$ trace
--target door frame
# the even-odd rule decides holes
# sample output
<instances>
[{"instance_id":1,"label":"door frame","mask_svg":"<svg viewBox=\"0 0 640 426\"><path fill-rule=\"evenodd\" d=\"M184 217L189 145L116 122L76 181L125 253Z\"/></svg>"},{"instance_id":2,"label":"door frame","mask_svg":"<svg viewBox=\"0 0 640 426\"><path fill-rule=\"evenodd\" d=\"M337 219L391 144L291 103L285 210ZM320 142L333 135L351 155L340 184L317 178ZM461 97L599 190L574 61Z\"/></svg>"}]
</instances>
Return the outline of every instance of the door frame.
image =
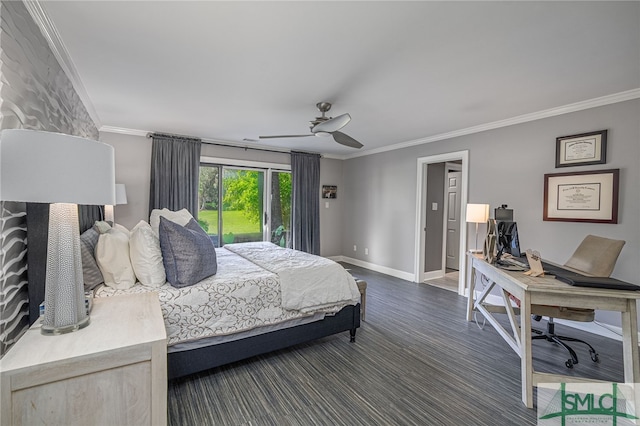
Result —
<instances>
[{"instance_id":1,"label":"door frame","mask_svg":"<svg viewBox=\"0 0 640 426\"><path fill-rule=\"evenodd\" d=\"M424 222L423 218L426 214L424 202L426 198L424 192L427 186L426 165L436 163L444 163L454 161L461 160L461 165L462 177L460 197L461 203L460 219L466 217L466 206L468 199L469 152L469 150L459 151L417 158L416 197L416 211L414 261L414 281L418 283L423 281L425 275L423 271L424 267ZM461 226L460 234L459 257L459 270L458 295L465 295L466 256L467 238L467 227L465 221L465 226ZM441 270L442 276L444 276L444 269Z\"/></svg>"}]
</instances>

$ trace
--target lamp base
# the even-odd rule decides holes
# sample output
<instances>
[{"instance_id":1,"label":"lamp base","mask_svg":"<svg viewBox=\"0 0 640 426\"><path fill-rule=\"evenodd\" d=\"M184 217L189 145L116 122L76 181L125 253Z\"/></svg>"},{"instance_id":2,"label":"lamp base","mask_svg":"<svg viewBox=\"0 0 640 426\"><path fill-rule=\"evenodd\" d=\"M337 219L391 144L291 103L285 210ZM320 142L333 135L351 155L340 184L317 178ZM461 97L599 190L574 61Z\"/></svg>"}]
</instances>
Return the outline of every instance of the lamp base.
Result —
<instances>
[{"instance_id":1,"label":"lamp base","mask_svg":"<svg viewBox=\"0 0 640 426\"><path fill-rule=\"evenodd\" d=\"M87 316L78 323L59 327L48 326L42 325L41 328L41 333L44 335L60 335L69 333L74 332L86 327L90 324L90 318L91 317Z\"/></svg>"},{"instance_id":2,"label":"lamp base","mask_svg":"<svg viewBox=\"0 0 640 426\"><path fill-rule=\"evenodd\" d=\"M47 268L46 272L43 323L40 332L45 335L58 335L72 332L88 326L90 322L87 313L86 301L84 295L77 205L65 203L52 203L49 209L49 219L47 253Z\"/></svg>"}]
</instances>

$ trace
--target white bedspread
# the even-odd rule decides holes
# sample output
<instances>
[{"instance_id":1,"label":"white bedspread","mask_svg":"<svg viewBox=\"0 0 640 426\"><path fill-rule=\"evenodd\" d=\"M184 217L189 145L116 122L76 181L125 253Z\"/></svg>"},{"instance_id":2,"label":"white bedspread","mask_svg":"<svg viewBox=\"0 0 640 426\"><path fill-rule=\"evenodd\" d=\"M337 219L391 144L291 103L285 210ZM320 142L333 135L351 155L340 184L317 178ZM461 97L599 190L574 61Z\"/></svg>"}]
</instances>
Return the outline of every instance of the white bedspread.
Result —
<instances>
[{"instance_id":1,"label":"white bedspread","mask_svg":"<svg viewBox=\"0 0 640 426\"><path fill-rule=\"evenodd\" d=\"M253 243L231 244L225 245L226 249L235 253L271 272L275 273L279 277L280 283L283 309L295 310L305 313L321 311L334 312L347 304L355 304L359 302L360 294L354 279L342 266L329 259L290 249L281 248L269 242L257 242Z\"/></svg>"},{"instance_id":2,"label":"white bedspread","mask_svg":"<svg viewBox=\"0 0 640 426\"><path fill-rule=\"evenodd\" d=\"M138 283L128 290L118 290L105 286L100 287L96 292L96 297L106 297L136 293L156 291L159 296L168 338L168 346L214 336L222 336L252 329L261 326L277 324L307 315L300 312L283 309L281 305L280 285L277 275L223 248L216 249L218 268L216 275L207 278L192 286L176 288L167 283L159 288L148 287Z\"/></svg>"}]
</instances>

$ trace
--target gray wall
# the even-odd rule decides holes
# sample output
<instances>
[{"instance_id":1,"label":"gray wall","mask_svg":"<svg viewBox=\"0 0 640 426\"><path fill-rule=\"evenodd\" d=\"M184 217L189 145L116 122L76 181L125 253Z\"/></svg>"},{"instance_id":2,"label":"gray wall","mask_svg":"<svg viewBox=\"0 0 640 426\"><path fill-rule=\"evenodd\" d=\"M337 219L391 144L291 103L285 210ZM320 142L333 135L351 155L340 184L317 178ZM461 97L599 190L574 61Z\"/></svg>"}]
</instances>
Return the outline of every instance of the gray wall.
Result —
<instances>
[{"instance_id":1,"label":"gray wall","mask_svg":"<svg viewBox=\"0 0 640 426\"><path fill-rule=\"evenodd\" d=\"M133 228L140 220L148 220L148 208L150 177L151 139L143 136L136 136L105 132L100 132L100 140L114 147L116 167L116 182L126 184L128 204L115 206L114 213L116 221L129 229ZM340 191L342 184L342 161L323 158L321 162L320 178L321 184L327 184L338 185L338 199L329 200L330 206L327 210L323 199L321 203L320 219L321 227L321 255L326 256L341 255L342 211L341 207L342 201ZM203 156L251 161L258 161L282 164L290 164L290 155L285 153L268 152L229 147L224 147L203 143L201 154ZM320 188L317 194L320 198Z\"/></svg>"},{"instance_id":2,"label":"gray wall","mask_svg":"<svg viewBox=\"0 0 640 426\"><path fill-rule=\"evenodd\" d=\"M413 255L416 200L416 177L417 157L406 156L398 151L393 151L374 155L360 157L346 161L344 165L344 191L342 249L343 255L374 264L413 273L414 260ZM369 248L369 256L364 255L364 248ZM357 251L353 251L353 245L357 245Z\"/></svg>"},{"instance_id":3,"label":"gray wall","mask_svg":"<svg viewBox=\"0 0 640 426\"><path fill-rule=\"evenodd\" d=\"M0 119L0 129L20 128L50 131L97 139L98 131L81 101L22 2L4 0L0 5ZM28 324L28 310L26 240L26 220L24 203L0 202L0 229L2 237L0 241L0 292L3 296L0 302L0 357L20 337Z\"/></svg>"},{"instance_id":4,"label":"gray wall","mask_svg":"<svg viewBox=\"0 0 640 426\"><path fill-rule=\"evenodd\" d=\"M390 268L413 273L416 177L417 158L456 151L469 150L469 200L491 204L491 211L501 204L509 204L518 223L522 247L538 249L546 259L564 264L587 233L627 241L612 276L640 284L640 199L638 185L640 181L640 100L633 100L489 131L374 155L346 160L344 170L346 191L349 195L344 206L343 254ZM620 168L619 223L615 225L542 221L543 193L543 174L548 173L609 169ZM555 137L609 129L607 162L603 165L555 169ZM355 243L373 246L369 259L350 250ZM598 319L619 325L619 315L599 312ZM368 214L360 214L364 208Z\"/></svg>"},{"instance_id":5,"label":"gray wall","mask_svg":"<svg viewBox=\"0 0 640 426\"><path fill-rule=\"evenodd\" d=\"M100 132L100 140L114 147L115 155L115 164L116 182L125 184L127 195L127 205L114 205L114 220L131 230L140 220L148 221L151 160L151 150L152 142L150 138L104 132Z\"/></svg>"},{"instance_id":6,"label":"gray wall","mask_svg":"<svg viewBox=\"0 0 640 426\"><path fill-rule=\"evenodd\" d=\"M320 232L321 250L320 254L325 257L342 255L342 249L341 240L343 229L343 206L345 203L345 196L343 180L343 161L341 160L322 158L320 165L320 185L333 185L337 186L337 198L333 199L321 199L320 204Z\"/></svg>"}]
</instances>

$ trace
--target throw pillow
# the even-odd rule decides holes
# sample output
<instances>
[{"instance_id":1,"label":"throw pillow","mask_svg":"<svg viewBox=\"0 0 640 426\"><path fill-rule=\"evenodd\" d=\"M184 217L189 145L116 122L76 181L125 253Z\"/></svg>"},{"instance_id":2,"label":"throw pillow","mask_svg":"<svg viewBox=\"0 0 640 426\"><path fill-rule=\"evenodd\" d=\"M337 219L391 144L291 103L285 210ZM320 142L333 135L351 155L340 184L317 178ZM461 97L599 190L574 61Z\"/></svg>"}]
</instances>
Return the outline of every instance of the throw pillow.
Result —
<instances>
[{"instance_id":1,"label":"throw pillow","mask_svg":"<svg viewBox=\"0 0 640 426\"><path fill-rule=\"evenodd\" d=\"M94 224L95 229L101 234L108 232L112 227L112 222L102 221L96 221Z\"/></svg>"},{"instance_id":2,"label":"throw pillow","mask_svg":"<svg viewBox=\"0 0 640 426\"><path fill-rule=\"evenodd\" d=\"M162 209L154 209L151 213L149 222L152 228L156 235L159 235L159 219L161 216L165 218L182 226L185 226L193 217L190 212L186 209L182 209L178 211L172 211L168 209L164 208Z\"/></svg>"},{"instance_id":3,"label":"throw pillow","mask_svg":"<svg viewBox=\"0 0 640 426\"><path fill-rule=\"evenodd\" d=\"M159 220L159 234L160 244L167 281L175 287L184 287L192 285L216 273L217 269L217 261L215 249L210 238L193 218L184 227L161 216Z\"/></svg>"},{"instance_id":4,"label":"throw pillow","mask_svg":"<svg viewBox=\"0 0 640 426\"><path fill-rule=\"evenodd\" d=\"M166 278L159 238L153 231L149 224L142 220L131 230L129 245L130 247L130 257L133 269L138 280L144 285L152 287L160 287L166 283Z\"/></svg>"},{"instance_id":5,"label":"throw pillow","mask_svg":"<svg viewBox=\"0 0 640 426\"><path fill-rule=\"evenodd\" d=\"M93 226L80 235L81 257L83 273L83 278L85 291L89 291L105 281L95 259L95 250L100 234Z\"/></svg>"},{"instance_id":6,"label":"throw pillow","mask_svg":"<svg viewBox=\"0 0 640 426\"><path fill-rule=\"evenodd\" d=\"M129 238L128 233L116 228L112 228L100 235L96 248L96 261L104 278L105 284L110 287L118 289L127 289L133 286L136 281L135 276L130 259Z\"/></svg>"}]
</instances>

